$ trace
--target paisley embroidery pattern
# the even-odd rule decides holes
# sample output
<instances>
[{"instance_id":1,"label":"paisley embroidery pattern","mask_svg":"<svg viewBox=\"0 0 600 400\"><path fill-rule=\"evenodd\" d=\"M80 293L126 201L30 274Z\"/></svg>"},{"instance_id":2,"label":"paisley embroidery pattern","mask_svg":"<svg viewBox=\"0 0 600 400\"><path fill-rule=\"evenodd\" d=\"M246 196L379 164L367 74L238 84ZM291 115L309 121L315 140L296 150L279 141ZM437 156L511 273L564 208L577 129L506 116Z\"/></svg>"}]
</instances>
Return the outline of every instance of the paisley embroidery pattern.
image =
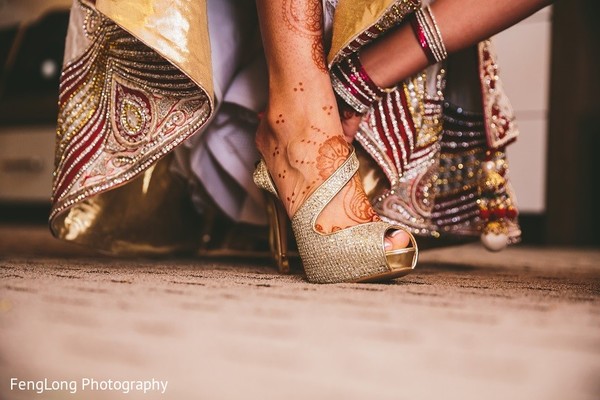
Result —
<instances>
[{"instance_id":1,"label":"paisley embroidery pattern","mask_svg":"<svg viewBox=\"0 0 600 400\"><path fill-rule=\"evenodd\" d=\"M206 93L178 69L147 46L90 7L79 3L72 12L85 14L79 34L87 36L89 45L81 55L64 66L60 84L56 155L51 218L72 205L91 196L127 182L146 169L203 126L211 113L211 103Z\"/></svg>"}]
</instances>

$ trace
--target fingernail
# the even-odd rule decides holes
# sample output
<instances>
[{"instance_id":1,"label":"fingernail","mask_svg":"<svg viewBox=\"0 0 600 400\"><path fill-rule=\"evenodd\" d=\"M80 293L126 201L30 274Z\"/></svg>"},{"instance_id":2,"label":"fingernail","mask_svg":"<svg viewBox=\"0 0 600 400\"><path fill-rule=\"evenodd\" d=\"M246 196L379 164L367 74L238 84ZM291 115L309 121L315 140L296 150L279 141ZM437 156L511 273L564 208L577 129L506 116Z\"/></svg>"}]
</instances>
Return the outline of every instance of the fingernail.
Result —
<instances>
[{"instance_id":1,"label":"fingernail","mask_svg":"<svg viewBox=\"0 0 600 400\"><path fill-rule=\"evenodd\" d=\"M384 242L384 246L385 250L389 250L392 249L393 245L390 241L386 239Z\"/></svg>"}]
</instances>

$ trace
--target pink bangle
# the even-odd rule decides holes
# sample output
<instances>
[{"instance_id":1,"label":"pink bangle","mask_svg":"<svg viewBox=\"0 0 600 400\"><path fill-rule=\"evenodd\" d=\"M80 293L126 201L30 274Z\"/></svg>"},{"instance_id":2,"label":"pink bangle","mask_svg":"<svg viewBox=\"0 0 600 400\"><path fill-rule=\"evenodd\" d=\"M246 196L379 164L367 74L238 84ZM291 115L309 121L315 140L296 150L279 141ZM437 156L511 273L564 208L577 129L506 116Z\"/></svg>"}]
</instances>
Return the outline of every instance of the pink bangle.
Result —
<instances>
[{"instance_id":1,"label":"pink bangle","mask_svg":"<svg viewBox=\"0 0 600 400\"><path fill-rule=\"evenodd\" d=\"M411 26L416 37L429 62L432 64L440 62L447 58L447 52L438 26L429 6L416 11L410 18Z\"/></svg>"},{"instance_id":2,"label":"pink bangle","mask_svg":"<svg viewBox=\"0 0 600 400\"><path fill-rule=\"evenodd\" d=\"M417 20L416 13L414 13L410 18L411 26L416 37L418 41L430 64L435 64L436 60L430 48L426 37L422 27Z\"/></svg>"}]
</instances>

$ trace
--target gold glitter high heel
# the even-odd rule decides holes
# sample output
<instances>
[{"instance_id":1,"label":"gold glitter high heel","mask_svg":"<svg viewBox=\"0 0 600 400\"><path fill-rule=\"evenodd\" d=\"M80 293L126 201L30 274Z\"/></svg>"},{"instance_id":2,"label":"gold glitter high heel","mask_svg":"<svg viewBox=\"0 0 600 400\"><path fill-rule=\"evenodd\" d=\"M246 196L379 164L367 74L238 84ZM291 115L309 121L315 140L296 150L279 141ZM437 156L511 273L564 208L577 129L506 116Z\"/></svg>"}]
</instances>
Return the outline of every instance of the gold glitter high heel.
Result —
<instances>
[{"instance_id":1,"label":"gold glitter high heel","mask_svg":"<svg viewBox=\"0 0 600 400\"><path fill-rule=\"evenodd\" d=\"M418 256L418 250L415 238L408 232L410 239L410 247L385 251L384 247L385 233L390 230L404 230L399 226L390 224L382 221L360 224L331 233L320 233L315 228L317 217L338 192L346 185L358 170L359 162L353 149L349 158L307 198L291 219L293 231L296 239L298 250L308 281L315 283L370 282L392 279L406 275L414 269ZM253 176L255 184L278 198L277 190L263 160L258 163ZM282 205L277 201L277 208Z\"/></svg>"}]
</instances>

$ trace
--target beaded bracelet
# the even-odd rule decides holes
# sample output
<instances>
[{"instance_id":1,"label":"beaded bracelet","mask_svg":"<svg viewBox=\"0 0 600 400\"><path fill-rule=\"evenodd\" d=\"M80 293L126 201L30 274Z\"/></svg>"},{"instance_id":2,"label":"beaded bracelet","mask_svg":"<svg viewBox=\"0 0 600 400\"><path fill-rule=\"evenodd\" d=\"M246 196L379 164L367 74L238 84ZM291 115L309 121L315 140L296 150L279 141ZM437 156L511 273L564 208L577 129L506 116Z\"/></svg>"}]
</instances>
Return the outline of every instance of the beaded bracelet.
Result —
<instances>
[{"instance_id":1,"label":"beaded bracelet","mask_svg":"<svg viewBox=\"0 0 600 400\"><path fill-rule=\"evenodd\" d=\"M378 87L371 79L365 70L361 63L357 53L353 53L332 67L330 74L333 88L337 95L352 108L361 114L367 113L371 105L380 99L386 94L387 90Z\"/></svg>"},{"instance_id":2,"label":"beaded bracelet","mask_svg":"<svg viewBox=\"0 0 600 400\"><path fill-rule=\"evenodd\" d=\"M416 37L429 62L432 64L440 62L447 58L447 52L438 26L429 6L416 11L410 18L411 26Z\"/></svg>"}]
</instances>

